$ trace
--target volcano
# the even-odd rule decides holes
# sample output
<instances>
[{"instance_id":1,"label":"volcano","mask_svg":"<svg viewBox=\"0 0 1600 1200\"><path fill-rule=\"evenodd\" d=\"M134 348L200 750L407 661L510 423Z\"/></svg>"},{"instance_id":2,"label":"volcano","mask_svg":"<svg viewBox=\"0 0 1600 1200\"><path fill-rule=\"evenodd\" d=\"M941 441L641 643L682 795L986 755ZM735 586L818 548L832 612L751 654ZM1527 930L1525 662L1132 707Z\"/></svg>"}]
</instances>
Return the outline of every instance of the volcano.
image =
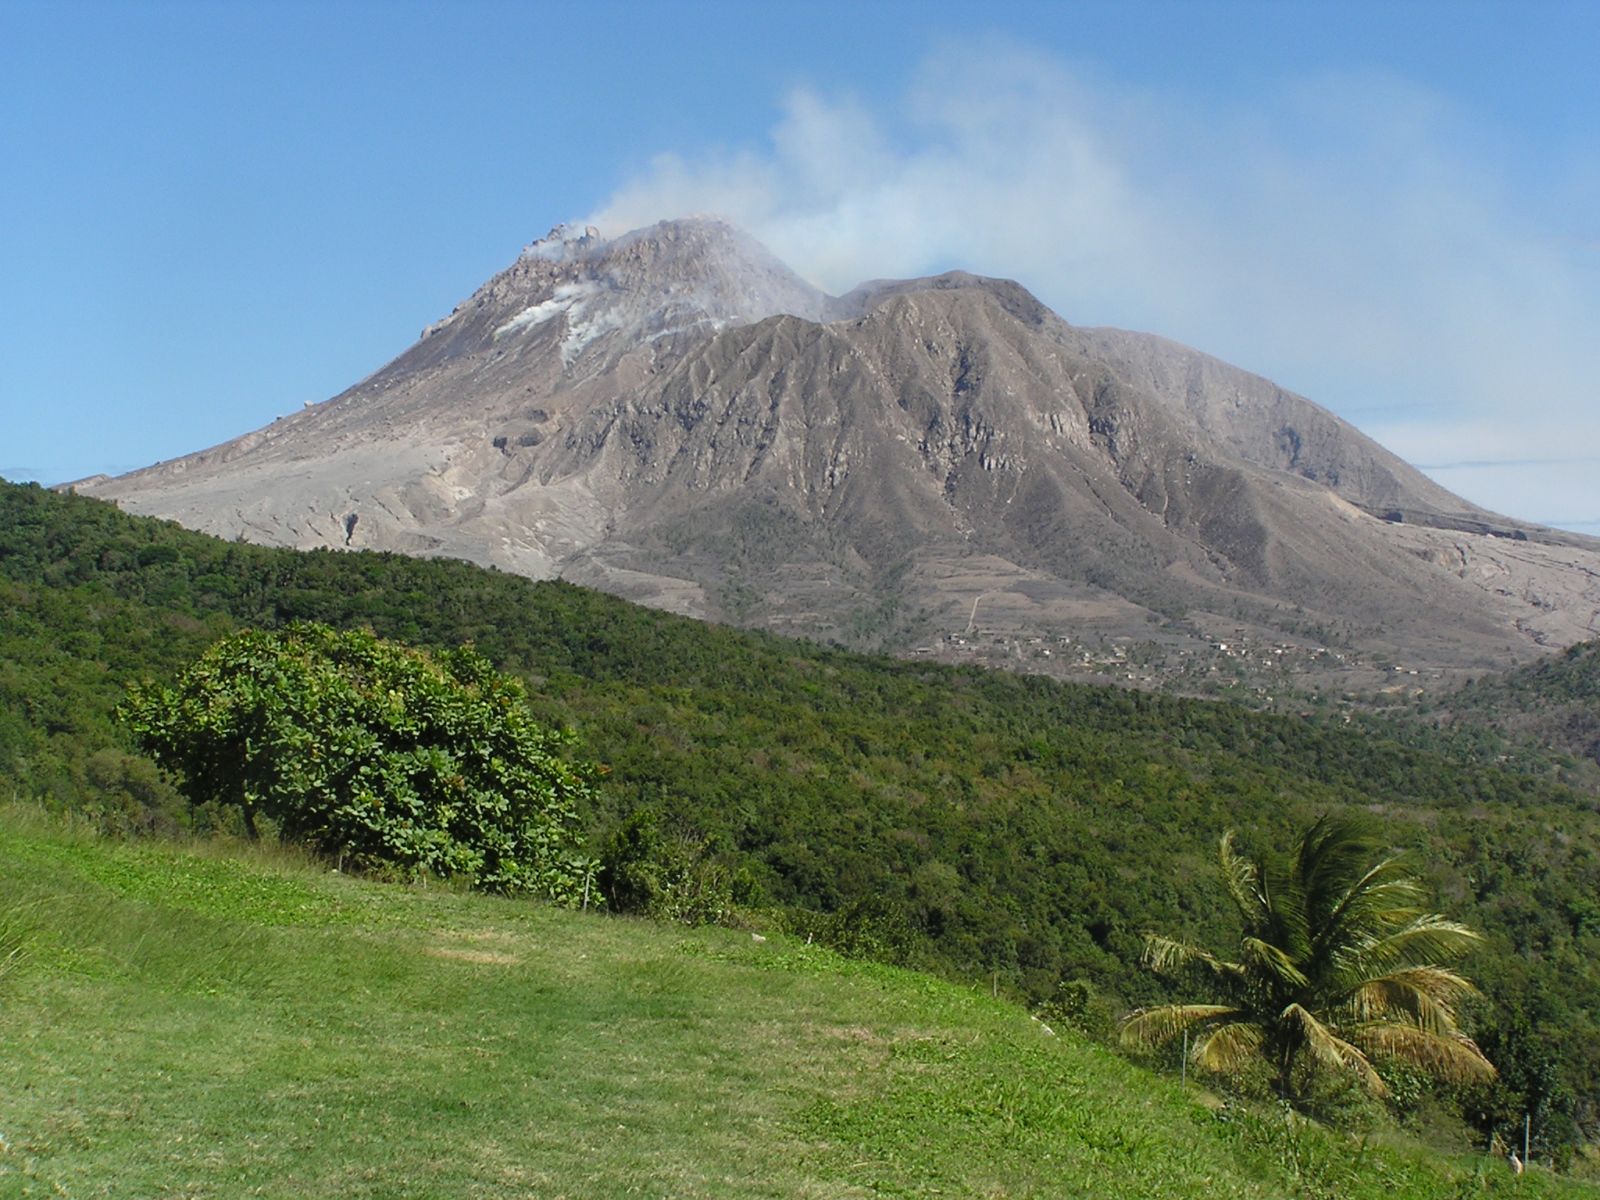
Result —
<instances>
[{"instance_id":1,"label":"volcano","mask_svg":"<svg viewBox=\"0 0 1600 1200\"><path fill-rule=\"evenodd\" d=\"M1179 666L1247 644L1301 671L1355 663L1386 671L1470 671L1507 666L1600 633L1600 541L1490 514L1450 493L1331 413L1260 377L1154 335L1068 325L1018 283L959 272L909 281L874 281L836 298L813 288L747 235L718 220L667 221L614 239L563 226L532 245L396 359L340 395L221 445L116 478L79 480L76 490L220 536L294 547L362 548L457 557L538 578L560 577L693 616L893 652L984 658L1058 672L1154 657Z\"/></svg>"}]
</instances>

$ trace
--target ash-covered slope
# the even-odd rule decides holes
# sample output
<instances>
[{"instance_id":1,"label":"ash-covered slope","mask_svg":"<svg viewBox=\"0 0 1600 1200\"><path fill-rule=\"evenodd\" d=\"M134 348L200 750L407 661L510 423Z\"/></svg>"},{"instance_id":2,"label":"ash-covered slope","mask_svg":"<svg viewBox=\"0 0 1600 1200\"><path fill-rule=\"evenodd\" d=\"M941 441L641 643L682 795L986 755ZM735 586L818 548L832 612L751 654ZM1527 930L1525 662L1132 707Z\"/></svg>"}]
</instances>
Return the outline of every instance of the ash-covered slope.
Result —
<instances>
[{"instance_id":1,"label":"ash-covered slope","mask_svg":"<svg viewBox=\"0 0 1600 1200\"><path fill-rule=\"evenodd\" d=\"M964 274L869 284L837 300L816 292L750 239L718 221L669 222L613 240L559 232L534 245L394 362L336 399L215 449L114 480L87 481L78 488L215 533L295 546L361 546L455 555L540 577L558 573L667 608L859 643L952 650L984 635L1036 647L1068 637L1161 637L1174 646L1208 644L1225 628L1270 639L1341 640L1352 653L1450 667L1497 665L1590 635L1600 606L1600 543L1508 522L1459 500L1324 410L1261 379L1154 336L1070 327L1017 284Z\"/></svg>"},{"instance_id":2,"label":"ash-covered slope","mask_svg":"<svg viewBox=\"0 0 1600 1200\"><path fill-rule=\"evenodd\" d=\"M222 445L118 478L83 480L76 490L115 499L130 511L163 515L209 533L295 547L362 546L459 557L540 577L554 575L566 554L604 537L608 504L596 502L581 479L543 479L531 490L529 451L562 434L592 405L636 388L707 337L778 312L826 320L833 301L797 277L752 239L720 221L669 222L610 241L562 226L531 246L390 364L337 397Z\"/></svg>"}]
</instances>

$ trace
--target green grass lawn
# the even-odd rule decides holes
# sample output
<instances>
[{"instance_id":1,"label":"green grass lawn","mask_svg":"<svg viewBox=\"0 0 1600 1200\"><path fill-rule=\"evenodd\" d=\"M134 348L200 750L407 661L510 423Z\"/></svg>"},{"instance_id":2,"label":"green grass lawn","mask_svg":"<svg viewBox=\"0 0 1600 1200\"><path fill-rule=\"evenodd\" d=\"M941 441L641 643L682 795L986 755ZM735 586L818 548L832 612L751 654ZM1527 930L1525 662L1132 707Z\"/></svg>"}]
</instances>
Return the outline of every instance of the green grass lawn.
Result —
<instances>
[{"instance_id":1,"label":"green grass lawn","mask_svg":"<svg viewBox=\"0 0 1600 1200\"><path fill-rule=\"evenodd\" d=\"M0 1196L133 1197L808 1197L887 1196L1322 1197L1588 1196L1600 1193L1536 1170L1515 1181L1501 1163L1444 1159L1392 1139L1370 1145L1269 1112L1215 1111L1190 1092L1067 1035L1055 1036L1006 1002L909 972L857 963L787 940L725 930L688 931L446 891L363 882L287 856L224 846L107 842L21 809L0 810L0 953L20 947L0 983Z\"/></svg>"}]
</instances>

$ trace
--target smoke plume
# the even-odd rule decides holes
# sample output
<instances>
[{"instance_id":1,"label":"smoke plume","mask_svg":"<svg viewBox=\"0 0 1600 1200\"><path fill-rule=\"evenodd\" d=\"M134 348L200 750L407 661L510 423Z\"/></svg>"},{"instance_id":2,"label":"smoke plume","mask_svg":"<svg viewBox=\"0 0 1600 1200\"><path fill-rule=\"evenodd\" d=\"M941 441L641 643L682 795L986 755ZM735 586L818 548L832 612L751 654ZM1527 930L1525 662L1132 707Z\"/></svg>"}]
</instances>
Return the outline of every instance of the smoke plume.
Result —
<instances>
[{"instance_id":1,"label":"smoke plume","mask_svg":"<svg viewBox=\"0 0 1600 1200\"><path fill-rule=\"evenodd\" d=\"M1594 232L1564 225L1600 209L1578 173L1530 179L1504 132L1474 121L1447 99L1390 76L1356 75L1297 81L1243 109L1206 96L1142 91L1009 45L951 48L930 57L895 104L876 107L807 89L788 94L764 144L730 151L660 155L588 219L609 235L669 217L714 212L743 226L814 283L838 293L867 278L913 276L957 267L1019 279L1072 323L1116 325L1162 333L1259 372L1333 409L1473 501L1518 517L1581 527L1600 520L1600 462L1572 448L1599 446L1600 266Z\"/></svg>"}]
</instances>

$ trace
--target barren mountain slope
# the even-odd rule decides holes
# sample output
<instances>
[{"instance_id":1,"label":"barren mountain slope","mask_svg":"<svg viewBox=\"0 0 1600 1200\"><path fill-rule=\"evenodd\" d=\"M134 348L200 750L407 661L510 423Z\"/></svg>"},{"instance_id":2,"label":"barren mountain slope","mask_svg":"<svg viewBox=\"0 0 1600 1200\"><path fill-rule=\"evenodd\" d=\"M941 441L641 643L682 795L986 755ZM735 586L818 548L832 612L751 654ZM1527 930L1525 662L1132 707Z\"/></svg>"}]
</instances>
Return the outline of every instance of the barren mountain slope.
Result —
<instances>
[{"instance_id":1,"label":"barren mountain slope","mask_svg":"<svg viewBox=\"0 0 1600 1200\"><path fill-rule=\"evenodd\" d=\"M1154 336L1069 327L1017 284L962 274L867 285L836 301L810 288L749 239L719 222L671 222L610 241L560 232L534 245L393 363L341 396L223 446L81 490L218 534L299 546L367 546L463 557L536 576L558 574L679 611L856 642L961 655L979 642L1048 669L1041 646L1151 638L1178 654L1213 646L1223 633L1307 648L1333 641L1351 657L1460 669L1508 664L1595 633L1600 604L1600 542L1508 522L1457 499L1326 411L1261 379Z\"/></svg>"}]
</instances>

